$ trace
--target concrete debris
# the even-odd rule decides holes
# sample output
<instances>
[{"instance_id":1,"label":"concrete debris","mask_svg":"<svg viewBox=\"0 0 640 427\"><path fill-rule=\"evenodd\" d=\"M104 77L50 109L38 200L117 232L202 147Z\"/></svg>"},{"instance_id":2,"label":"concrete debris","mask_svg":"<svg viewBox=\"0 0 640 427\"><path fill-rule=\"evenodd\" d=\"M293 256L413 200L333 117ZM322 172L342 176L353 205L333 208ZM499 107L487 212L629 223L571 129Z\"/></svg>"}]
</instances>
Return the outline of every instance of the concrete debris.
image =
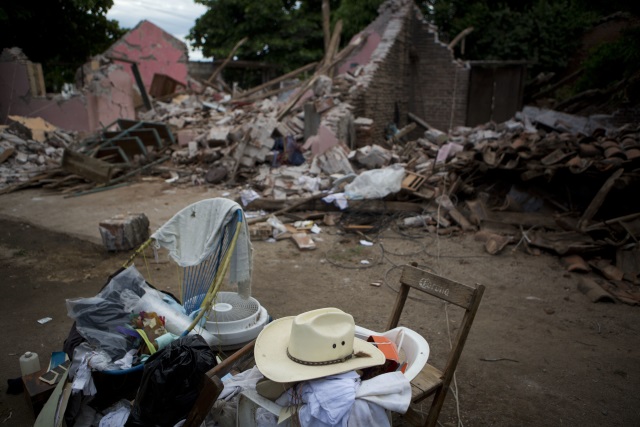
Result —
<instances>
[{"instance_id":1,"label":"concrete debris","mask_svg":"<svg viewBox=\"0 0 640 427\"><path fill-rule=\"evenodd\" d=\"M121 215L99 222L99 229L105 248L109 251L125 251L137 248L149 238L149 221L144 213Z\"/></svg>"},{"instance_id":2,"label":"concrete debris","mask_svg":"<svg viewBox=\"0 0 640 427\"><path fill-rule=\"evenodd\" d=\"M0 132L0 191L15 184L25 183L35 177L59 167L68 138L74 139L71 133L55 128L43 132L41 137L42 141L31 139L24 139L12 133L11 127Z\"/></svg>"}]
</instances>

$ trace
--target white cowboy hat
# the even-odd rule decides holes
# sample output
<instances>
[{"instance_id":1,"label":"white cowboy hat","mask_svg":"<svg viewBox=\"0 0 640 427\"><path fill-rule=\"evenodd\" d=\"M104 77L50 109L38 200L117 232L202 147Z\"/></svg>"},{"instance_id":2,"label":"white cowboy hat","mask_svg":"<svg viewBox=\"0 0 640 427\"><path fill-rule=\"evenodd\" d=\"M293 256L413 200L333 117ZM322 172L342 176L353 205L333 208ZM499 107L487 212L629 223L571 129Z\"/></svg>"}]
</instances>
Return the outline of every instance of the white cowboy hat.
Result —
<instances>
[{"instance_id":1,"label":"white cowboy hat","mask_svg":"<svg viewBox=\"0 0 640 427\"><path fill-rule=\"evenodd\" d=\"M264 376L273 381L282 383L303 381L383 364L385 360L384 354L372 344L355 337L355 324L352 316L336 308L323 308L303 313L296 316L281 318L270 323L260 332L255 343L254 354L257 367Z\"/></svg>"}]
</instances>

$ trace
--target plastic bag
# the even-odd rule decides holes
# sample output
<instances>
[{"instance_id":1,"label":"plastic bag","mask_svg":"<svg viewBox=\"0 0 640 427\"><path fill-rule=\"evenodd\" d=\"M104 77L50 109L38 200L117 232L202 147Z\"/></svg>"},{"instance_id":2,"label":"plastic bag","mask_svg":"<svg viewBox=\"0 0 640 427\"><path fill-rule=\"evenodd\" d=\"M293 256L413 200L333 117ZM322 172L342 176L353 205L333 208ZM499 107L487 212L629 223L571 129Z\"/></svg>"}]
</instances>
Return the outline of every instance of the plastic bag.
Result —
<instances>
[{"instance_id":1,"label":"plastic bag","mask_svg":"<svg viewBox=\"0 0 640 427\"><path fill-rule=\"evenodd\" d=\"M363 199L377 199L382 198L390 194L400 191L405 172L404 168L398 165L393 165L386 168L366 171L357 176L353 181L345 186L344 191L348 199L356 200Z\"/></svg>"},{"instance_id":2,"label":"plastic bag","mask_svg":"<svg viewBox=\"0 0 640 427\"><path fill-rule=\"evenodd\" d=\"M173 342L168 346L157 352L146 361L141 384L137 394L133 408L125 426L132 427L153 426L158 427L173 426L179 421L186 418L197 398L200 390L203 374L216 365L215 355L204 339L198 335L188 335Z\"/></svg>"},{"instance_id":3,"label":"plastic bag","mask_svg":"<svg viewBox=\"0 0 640 427\"><path fill-rule=\"evenodd\" d=\"M66 301L68 316L75 320L77 330L83 338L93 346L105 352L114 360L124 357L128 350L135 348L137 344L135 339L122 333L119 328L129 324L131 312L128 306L131 300L138 298L148 292L153 294L158 292L146 284L145 280L135 267L131 266L113 277L109 282L95 297L87 298L70 299Z\"/></svg>"},{"instance_id":4,"label":"plastic bag","mask_svg":"<svg viewBox=\"0 0 640 427\"><path fill-rule=\"evenodd\" d=\"M142 311L155 313L167 319L166 329L175 334L180 334L185 331L192 321L188 316L182 312L176 310L177 302L167 303L170 298L165 294L149 286L141 274L136 270L135 266L130 266L111 278L107 285L94 297L86 298L70 299L66 301L68 314L75 322L75 328L81 337L96 349L110 356L112 362L121 359L131 350L139 347L142 341L134 335L127 334L125 330L132 330L130 324L133 313L138 313ZM216 342L214 336L203 330L206 339L212 343ZM120 369L117 365L109 363L103 370ZM91 365L95 370L99 367Z\"/></svg>"}]
</instances>

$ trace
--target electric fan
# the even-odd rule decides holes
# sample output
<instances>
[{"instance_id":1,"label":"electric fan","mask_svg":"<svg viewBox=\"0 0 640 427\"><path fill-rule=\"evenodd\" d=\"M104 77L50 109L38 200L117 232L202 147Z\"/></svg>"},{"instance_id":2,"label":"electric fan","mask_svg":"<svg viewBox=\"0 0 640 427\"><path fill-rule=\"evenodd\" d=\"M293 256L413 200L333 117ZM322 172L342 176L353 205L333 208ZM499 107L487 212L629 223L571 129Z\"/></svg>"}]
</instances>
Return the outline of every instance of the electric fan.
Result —
<instances>
[{"instance_id":1,"label":"electric fan","mask_svg":"<svg viewBox=\"0 0 640 427\"><path fill-rule=\"evenodd\" d=\"M236 349L256 338L260 332L268 322L269 317L266 309L260 305L256 299L251 297L244 299L234 292L218 292L216 296L214 304L208 314L205 328L220 340L220 347L225 350Z\"/></svg>"}]
</instances>

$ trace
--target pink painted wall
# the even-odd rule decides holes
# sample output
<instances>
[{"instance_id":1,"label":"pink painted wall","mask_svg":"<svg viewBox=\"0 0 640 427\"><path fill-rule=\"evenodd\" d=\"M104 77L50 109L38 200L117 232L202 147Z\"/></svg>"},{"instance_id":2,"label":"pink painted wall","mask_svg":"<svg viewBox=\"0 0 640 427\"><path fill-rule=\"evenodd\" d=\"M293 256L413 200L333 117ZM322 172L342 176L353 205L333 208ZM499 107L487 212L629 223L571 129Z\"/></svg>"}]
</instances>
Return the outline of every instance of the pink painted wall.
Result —
<instances>
[{"instance_id":1,"label":"pink painted wall","mask_svg":"<svg viewBox=\"0 0 640 427\"><path fill-rule=\"evenodd\" d=\"M360 65L364 65L368 64L373 53L380 43L381 39L381 35L374 31L368 33L366 40L363 45L353 53L338 66L338 74L342 74L355 68ZM353 38L359 37L357 33Z\"/></svg>"},{"instance_id":2,"label":"pink painted wall","mask_svg":"<svg viewBox=\"0 0 640 427\"><path fill-rule=\"evenodd\" d=\"M156 73L168 75L185 86L187 85L188 65L188 50L186 44L163 30L149 21L143 20L133 29L126 34L106 51L105 55L113 57L120 57L137 62L144 85L149 91L153 78ZM130 74L135 85L135 81L130 64L119 61Z\"/></svg>"},{"instance_id":3,"label":"pink painted wall","mask_svg":"<svg viewBox=\"0 0 640 427\"><path fill-rule=\"evenodd\" d=\"M60 97L53 98L45 97L31 97L26 64L18 61L0 62L0 124L9 124L8 115L15 115L29 117L40 117L58 127L64 129L82 131L89 131L88 113L84 97L78 96L65 100Z\"/></svg>"},{"instance_id":4,"label":"pink painted wall","mask_svg":"<svg viewBox=\"0 0 640 427\"><path fill-rule=\"evenodd\" d=\"M26 64L18 61L11 62L0 62L0 124L9 124L8 115L15 115L29 117L40 117L59 128L83 132L90 132L98 130L120 118L135 119L135 113L132 80L128 73L118 67L114 66L106 71L106 75L89 83L83 90L83 94L72 97L66 100L59 95L49 95L45 97L31 97Z\"/></svg>"},{"instance_id":5,"label":"pink painted wall","mask_svg":"<svg viewBox=\"0 0 640 427\"><path fill-rule=\"evenodd\" d=\"M132 81L131 76L124 70L118 67L109 69L107 75L101 79L93 81L83 89L87 100L89 129L94 130L99 130L111 124L120 118L129 119L136 119Z\"/></svg>"}]
</instances>

